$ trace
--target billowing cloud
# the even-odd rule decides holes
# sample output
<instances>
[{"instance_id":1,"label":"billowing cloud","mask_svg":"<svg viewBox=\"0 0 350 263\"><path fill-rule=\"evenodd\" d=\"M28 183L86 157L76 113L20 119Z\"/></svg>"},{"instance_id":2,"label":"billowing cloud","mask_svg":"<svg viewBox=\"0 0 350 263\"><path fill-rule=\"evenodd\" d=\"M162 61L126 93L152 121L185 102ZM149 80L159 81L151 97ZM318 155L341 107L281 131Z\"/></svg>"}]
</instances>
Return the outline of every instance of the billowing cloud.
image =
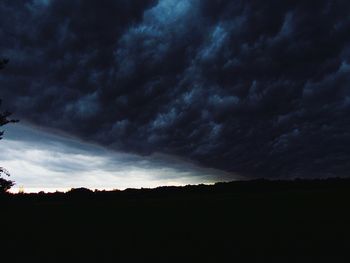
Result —
<instances>
[{"instance_id":1,"label":"billowing cloud","mask_svg":"<svg viewBox=\"0 0 350 263\"><path fill-rule=\"evenodd\" d=\"M21 118L32 123L61 130L85 140L97 143L115 150L144 154L157 152L188 158L206 166L255 177L303 177L348 176L350 159L349 80L350 62L350 21L349 17L350 3L346 1L254 1L205 0L113 1L3 1L0 5L2 55L11 58L11 64L1 74L1 96L5 98L7 106Z\"/></svg>"}]
</instances>

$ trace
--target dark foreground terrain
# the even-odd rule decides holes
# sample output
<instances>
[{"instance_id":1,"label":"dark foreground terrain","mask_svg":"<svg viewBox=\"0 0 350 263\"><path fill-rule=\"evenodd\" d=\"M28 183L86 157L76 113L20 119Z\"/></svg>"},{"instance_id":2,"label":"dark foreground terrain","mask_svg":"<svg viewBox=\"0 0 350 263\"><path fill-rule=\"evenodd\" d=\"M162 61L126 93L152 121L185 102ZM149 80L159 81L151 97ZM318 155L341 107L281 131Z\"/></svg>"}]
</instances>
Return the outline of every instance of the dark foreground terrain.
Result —
<instances>
[{"instance_id":1,"label":"dark foreground terrain","mask_svg":"<svg viewBox=\"0 0 350 263\"><path fill-rule=\"evenodd\" d=\"M266 181L262 180L245 182L222 183L211 186L165 187L151 190L145 189L108 192L91 192L84 189L76 189L67 193L43 194L25 194L0 196L1 216L1 246L2 258L10 257L10 260L0 260L2 262L196 262L336 262L350 262L347 255L350 254L350 180L340 179L327 180L303 181Z\"/></svg>"}]
</instances>

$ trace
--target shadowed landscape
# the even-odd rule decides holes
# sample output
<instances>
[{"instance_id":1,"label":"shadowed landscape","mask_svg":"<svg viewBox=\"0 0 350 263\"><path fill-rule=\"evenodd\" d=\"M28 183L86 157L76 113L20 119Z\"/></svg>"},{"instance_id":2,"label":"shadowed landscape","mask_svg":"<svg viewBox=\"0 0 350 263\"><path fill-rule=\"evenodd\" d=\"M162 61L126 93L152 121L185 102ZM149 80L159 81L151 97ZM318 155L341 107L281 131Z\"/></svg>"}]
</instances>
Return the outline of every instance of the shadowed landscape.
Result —
<instances>
[{"instance_id":1,"label":"shadowed landscape","mask_svg":"<svg viewBox=\"0 0 350 263\"><path fill-rule=\"evenodd\" d=\"M350 0L264 0L0 0L0 7L0 234L1 262L215 262L308 262L347 263L350 249L350 33Z\"/></svg>"},{"instance_id":2,"label":"shadowed landscape","mask_svg":"<svg viewBox=\"0 0 350 263\"><path fill-rule=\"evenodd\" d=\"M73 189L67 193L11 194L0 196L0 202L3 215L1 219L3 241L2 248L14 260L23 262L33 258L44 262L65 262L72 259L81 262L182 262L204 261L216 262L228 259L243 262L270 262L274 260L281 262L347 262L347 255L350 238L350 216L348 203L350 199L350 179L330 179L328 180L311 180L277 181L259 180L180 187L161 187L153 189L127 189L123 191L93 191L83 188Z\"/></svg>"}]
</instances>

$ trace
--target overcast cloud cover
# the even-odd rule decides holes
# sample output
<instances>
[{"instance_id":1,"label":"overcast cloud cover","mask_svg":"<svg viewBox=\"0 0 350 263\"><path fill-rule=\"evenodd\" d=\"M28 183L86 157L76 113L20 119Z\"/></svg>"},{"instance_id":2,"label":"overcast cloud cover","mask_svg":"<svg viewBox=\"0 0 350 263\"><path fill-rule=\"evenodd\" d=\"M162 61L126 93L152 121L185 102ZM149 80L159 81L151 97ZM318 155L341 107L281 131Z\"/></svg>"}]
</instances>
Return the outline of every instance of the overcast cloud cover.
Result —
<instances>
[{"instance_id":1,"label":"overcast cloud cover","mask_svg":"<svg viewBox=\"0 0 350 263\"><path fill-rule=\"evenodd\" d=\"M163 153L188 158L207 166L251 177L308 177L349 176L350 165L350 2L346 0L296 0L292 1L218 0L102 0L98 1L86 0L2 0L0 4L0 55L10 58L10 64L0 74L1 95L7 108L15 112L17 117L31 123L64 131L85 140L103 145L115 150L140 154Z\"/></svg>"}]
</instances>

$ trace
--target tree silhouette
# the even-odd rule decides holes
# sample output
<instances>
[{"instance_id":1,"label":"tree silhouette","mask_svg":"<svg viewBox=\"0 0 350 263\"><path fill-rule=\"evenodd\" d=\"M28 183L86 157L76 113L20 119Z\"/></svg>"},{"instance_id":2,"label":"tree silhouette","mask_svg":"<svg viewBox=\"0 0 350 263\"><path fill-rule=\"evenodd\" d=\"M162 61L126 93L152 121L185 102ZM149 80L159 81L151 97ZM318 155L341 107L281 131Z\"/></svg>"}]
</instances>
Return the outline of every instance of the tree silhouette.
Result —
<instances>
[{"instance_id":1,"label":"tree silhouette","mask_svg":"<svg viewBox=\"0 0 350 263\"><path fill-rule=\"evenodd\" d=\"M10 180L7 180L3 178L1 178L2 175L10 176L9 172L4 168L0 166L0 194L3 193L4 193L10 189L14 184L14 182ZM6 111L3 112L0 108L0 126L1 127L9 123L13 123L18 122L18 120L14 120L9 118L11 114L10 112ZM8 59L0 59L0 69L1 69L8 63ZM0 141L3 137L4 131L0 131ZM1 107L2 102L0 98L0 107Z\"/></svg>"}]
</instances>

